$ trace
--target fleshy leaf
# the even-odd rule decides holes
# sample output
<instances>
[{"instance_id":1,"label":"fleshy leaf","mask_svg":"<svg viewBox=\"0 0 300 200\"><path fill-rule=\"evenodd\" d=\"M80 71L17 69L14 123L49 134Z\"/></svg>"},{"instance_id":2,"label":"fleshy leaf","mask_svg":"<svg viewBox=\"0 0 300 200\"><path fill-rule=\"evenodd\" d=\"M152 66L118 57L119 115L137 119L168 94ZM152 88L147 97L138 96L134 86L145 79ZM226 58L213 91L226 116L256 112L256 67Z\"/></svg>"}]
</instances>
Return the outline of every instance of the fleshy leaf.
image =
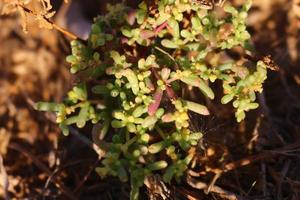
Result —
<instances>
[{"instance_id":1,"label":"fleshy leaf","mask_svg":"<svg viewBox=\"0 0 300 200\"><path fill-rule=\"evenodd\" d=\"M152 171L159 170L166 168L168 165L169 164L165 161L159 161L155 162L146 166L146 168Z\"/></svg>"},{"instance_id":2,"label":"fleshy leaf","mask_svg":"<svg viewBox=\"0 0 300 200\"><path fill-rule=\"evenodd\" d=\"M148 150L151 154L155 154L161 151L165 148L165 141L160 141L162 142L155 143L149 146Z\"/></svg>"},{"instance_id":3,"label":"fleshy leaf","mask_svg":"<svg viewBox=\"0 0 300 200\"><path fill-rule=\"evenodd\" d=\"M163 91L159 88L158 87L155 93L153 99L155 100L149 105L148 110L148 114L151 116L153 116L156 112L160 105L161 100L163 95Z\"/></svg>"},{"instance_id":4,"label":"fleshy leaf","mask_svg":"<svg viewBox=\"0 0 300 200\"><path fill-rule=\"evenodd\" d=\"M193 102L189 101L185 101L188 109L192 111L201 115L208 115L210 114L209 111L206 106Z\"/></svg>"},{"instance_id":5,"label":"fleshy leaf","mask_svg":"<svg viewBox=\"0 0 300 200\"><path fill-rule=\"evenodd\" d=\"M223 96L221 100L222 105L223 104L226 104L231 101L234 97L234 95L230 94L226 94L228 95Z\"/></svg>"},{"instance_id":6,"label":"fleshy leaf","mask_svg":"<svg viewBox=\"0 0 300 200\"><path fill-rule=\"evenodd\" d=\"M209 98L212 99L214 99L215 96L213 91L212 90L201 78L194 76L191 76L187 77L181 77L180 80L185 83L192 86L197 87Z\"/></svg>"},{"instance_id":7,"label":"fleshy leaf","mask_svg":"<svg viewBox=\"0 0 300 200\"><path fill-rule=\"evenodd\" d=\"M64 105L59 103L43 102L39 102L35 104L35 109L37 110L44 111L59 112L62 108L63 106L64 108Z\"/></svg>"},{"instance_id":8,"label":"fleshy leaf","mask_svg":"<svg viewBox=\"0 0 300 200\"><path fill-rule=\"evenodd\" d=\"M148 39L155 36L155 33L153 31L147 30L142 30L140 34L142 34L139 36L143 39Z\"/></svg>"},{"instance_id":9,"label":"fleshy leaf","mask_svg":"<svg viewBox=\"0 0 300 200\"><path fill-rule=\"evenodd\" d=\"M88 112L89 108L88 105L84 105L86 106L82 107L80 111L78 116L78 120L76 124L78 128L83 128L85 126L86 122L88 119Z\"/></svg>"},{"instance_id":10,"label":"fleshy leaf","mask_svg":"<svg viewBox=\"0 0 300 200\"><path fill-rule=\"evenodd\" d=\"M161 42L162 46L164 46L164 47L173 49L178 48L178 45L172 41L168 39L163 39Z\"/></svg>"},{"instance_id":11,"label":"fleshy leaf","mask_svg":"<svg viewBox=\"0 0 300 200\"><path fill-rule=\"evenodd\" d=\"M124 76L126 77L129 82L131 88L134 94L137 95L139 91L139 84L138 79L135 73L130 69L126 69L124 72Z\"/></svg>"},{"instance_id":12,"label":"fleshy leaf","mask_svg":"<svg viewBox=\"0 0 300 200\"><path fill-rule=\"evenodd\" d=\"M142 127L147 128L149 128L153 126L157 121L157 117L155 116L149 116L145 118L143 124L142 122Z\"/></svg>"}]
</instances>

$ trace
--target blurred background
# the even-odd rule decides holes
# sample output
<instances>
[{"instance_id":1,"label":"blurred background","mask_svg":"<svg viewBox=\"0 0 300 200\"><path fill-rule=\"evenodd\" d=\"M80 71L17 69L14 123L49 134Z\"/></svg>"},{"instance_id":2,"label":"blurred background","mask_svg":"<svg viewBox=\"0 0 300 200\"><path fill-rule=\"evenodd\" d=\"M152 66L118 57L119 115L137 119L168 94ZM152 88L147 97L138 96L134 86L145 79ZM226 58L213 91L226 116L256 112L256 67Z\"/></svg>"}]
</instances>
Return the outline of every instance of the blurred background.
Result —
<instances>
[{"instance_id":1,"label":"blurred background","mask_svg":"<svg viewBox=\"0 0 300 200\"><path fill-rule=\"evenodd\" d=\"M69 72L69 67L65 60L66 55L70 54L68 38L53 29L39 28L38 23L33 17L26 20L28 33L24 33L22 26L24 20L18 12L0 15L0 182L0 199L128 199L129 186L121 183L116 179L101 180L93 170L99 163L96 153L77 136L71 135L67 137L62 136L59 129L52 121L54 116L33 110L34 101L61 101L74 81ZM253 6L248 19L249 30L252 35L252 41L257 55L262 56L271 55L278 67L279 71L269 71L263 94L259 98L261 106L259 111L250 112L244 122L238 125L232 117L224 116L230 108L218 108L219 112L212 117L201 121L205 135L203 142L206 153L202 160L204 166L222 166L227 163L242 159L250 161L246 166L237 168L225 173L217 180L216 184L247 199L300 199L300 50L300 0L253 0ZM94 17L105 12L107 2L113 4L120 1L94 0L69 0L68 3L57 1L50 1L56 13L51 20L83 39L87 37ZM180 184L175 183L169 186L172 193L172 199L220 199L212 194L206 195L203 190L194 189L184 183ZM30 9L40 10L40 1L31 0ZM4 5L19 0L0 0L0 11L3 12ZM208 174L199 179L207 183L211 181L212 176ZM232 0L231 2L238 6L242 5L245 0ZM272 156L262 156L265 151L274 149ZM127 0L130 6L135 7L139 1ZM144 188L144 199L148 199L147 194L151 193L150 189ZM88 131L82 130L83 134L88 138Z\"/></svg>"}]
</instances>

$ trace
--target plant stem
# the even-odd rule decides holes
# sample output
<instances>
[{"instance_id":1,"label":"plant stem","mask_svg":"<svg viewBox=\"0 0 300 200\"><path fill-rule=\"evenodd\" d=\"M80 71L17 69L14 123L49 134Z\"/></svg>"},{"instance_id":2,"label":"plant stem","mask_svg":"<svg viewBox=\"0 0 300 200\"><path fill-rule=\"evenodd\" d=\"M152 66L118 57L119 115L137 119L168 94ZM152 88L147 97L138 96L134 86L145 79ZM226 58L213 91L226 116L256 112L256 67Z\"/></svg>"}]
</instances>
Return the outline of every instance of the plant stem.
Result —
<instances>
[{"instance_id":1,"label":"plant stem","mask_svg":"<svg viewBox=\"0 0 300 200\"><path fill-rule=\"evenodd\" d=\"M175 64L177 68L178 68L176 60L172 57L169 53L157 46L154 47L154 48L164 54L168 56Z\"/></svg>"},{"instance_id":2,"label":"plant stem","mask_svg":"<svg viewBox=\"0 0 300 200\"><path fill-rule=\"evenodd\" d=\"M157 126L155 126L155 129L163 139L166 139L166 137L163 131Z\"/></svg>"}]
</instances>

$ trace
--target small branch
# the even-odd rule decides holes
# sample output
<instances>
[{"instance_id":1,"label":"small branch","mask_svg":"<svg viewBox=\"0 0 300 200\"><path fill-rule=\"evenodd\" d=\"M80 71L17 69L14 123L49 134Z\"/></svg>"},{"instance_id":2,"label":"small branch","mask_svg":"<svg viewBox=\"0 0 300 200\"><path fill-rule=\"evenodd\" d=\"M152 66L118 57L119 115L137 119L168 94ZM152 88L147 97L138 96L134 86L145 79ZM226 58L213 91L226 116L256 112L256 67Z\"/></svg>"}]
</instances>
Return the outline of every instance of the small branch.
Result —
<instances>
[{"instance_id":1,"label":"small branch","mask_svg":"<svg viewBox=\"0 0 300 200\"><path fill-rule=\"evenodd\" d=\"M42 196L47 189L49 185L49 184L55 176L57 176L59 172L60 172L64 169L68 167L70 167L74 165L76 165L80 163L85 162L85 163L89 160L85 159L83 161L83 159L81 160L77 160L66 164L57 168L52 172L51 176L49 176L44 186L44 188L42 194ZM75 194L75 191L74 192Z\"/></svg>"},{"instance_id":2,"label":"small branch","mask_svg":"<svg viewBox=\"0 0 300 200\"><path fill-rule=\"evenodd\" d=\"M262 178L262 184L261 188L262 186L263 195L266 196L267 196L268 192L267 191L267 185L266 170L266 164L263 162L261 162L261 166Z\"/></svg>"},{"instance_id":3,"label":"small branch","mask_svg":"<svg viewBox=\"0 0 300 200\"><path fill-rule=\"evenodd\" d=\"M91 174L95 169L97 165L99 160L96 160L92 166L90 166L90 168L87 173L84 177L79 183L76 187L73 192L75 193L75 194L79 192L79 191L83 185L87 180Z\"/></svg>"},{"instance_id":4,"label":"small branch","mask_svg":"<svg viewBox=\"0 0 300 200\"><path fill-rule=\"evenodd\" d=\"M282 198L283 194L282 195L283 191L282 188L284 180L287 175L287 173L289 169L291 164L291 160L290 159L286 162L285 163L283 169L282 168L280 175L281 173L281 175L277 183L277 199L284 199Z\"/></svg>"},{"instance_id":5,"label":"small branch","mask_svg":"<svg viewBox=\"0 0 300 200\"><path fill-rule=\"evenodd\" d=\"M235 194L225 190L218 186L215 185L211 187L210 190L212 192L219 195L222 198L229 200L241 200L242 198ZM189 176L187 178L187 183L192 187L201 190L207 190L209 188L208 184L205 183L197 180Z\"/></svg>"},{"instance_id":6,"label":"small branch","mask_svg":"<svg viewBox=\"0 0 300 200\"><path fill-rule=\"evenodd\" d=\"M8 190L9 186L9 182L7 173L3 162L3 158L1 154L0 155L0 185L2 186L4 193L4 198L5 200L9 200L12 198L10 198Z\"/></svg>"},{"instance_id":7,"label":"small branch","mask_svg":"<svg viewBox=\"0 0 300 200\"><path fill-rule=\"evenodd\" d=\"M209 172L212 172L216 174L231 171L237 168L245 166L259 161L263 160L267 158L271 158L277 156L280 154L286 155L287 153L295 151L298 151L300 147L300 141L296 141L298 142L288 145L287 145L277 149L265 151L261 153L244 158L236 161L231 162L225 165L222 169L218 168L209 168L205 170L207 171L196 172L192 170L189 170L188 173L189 175L194 177L198 177L202 175L206 175L208 171Z\"/></svg>"},{"instance_id":8,"label":"small branch","mask_svg":"<svg viewBox=\"0 0 300 200\"><path fill-rule=\"evenodd\" d=\"M167 52L159 47L155 46L154 48L164 54L172 60L175 64L176 69L180 68L179 67L178 64L175 59L176 58L171 57L173 56L171 55Z\"/></svg>"},{"instance_id":9,"label":"small branch","mask_svg":"<svg viewBox=\"0 0 300 200\"><path fill-rule=\"evenodd\" d=\"M79 37L65 29L56 24L44 16L42 16L44 20L51 24L51 26L55 29L68 37L72 40L74 40L78 39L83 41L83 40L79 38ZM23 10L23 11L36 17L37 17L37 14L31 10L27 8L20 4L16 5Z\"/></svg>"},{"instance_id":10,"label":"small branch","mask_svg":"<svg viewBox=\"0 0 300 200\"><path fill-rule=\"evenodd\" d=\"M216 173L213 178L209 185L208 186L205 192L206 194L207 192L207 194L211 192L213 187L214 187L217 180L221 175L223 173L219 172L221 173Z\"/></svg>"},{"instance_id":11,"label":"small branch","mask_svg":"<svg viewBox=\"0 0 300 200\"><path fill-rule=\"evenodd\" d=\"M102 149L95 143L88 138L83 135L85 134L82 134L75 128L71 126L69 126L70 133L73 135L82 142L86 145L92 149L98 154L99 158L99 159L103 158L105 154L105 150ZM107 145L103 140L102 143L102 147L107 146Z\"/></svg>"},{"instance_id":12,"label":"small branch","mask_svg":"<svg viewBox=\"0 0 300 200\"><path fill-rule=\"evenodd\" d=\"M50 23L52 23L53 28L60 32L68 37L73 40L79 39L78 36L77 36L74 34L61 27L54 23L49 20L47 21ZM81 38L80 40L82 40Z\"/></svg>"},{"instance_id":13,"label":"small branch","mask_svg":"<svg viewBox=\"0 0 300 200\"><path fill-rule=\"evenodd\" d=\"M75 128L71 126L68 126L70 133L73 135L83 143L92 149L98 154L100 160L106 153L105 149L106 149L108 144L102 140L97 140L93 141L86 137L82 134ZM49 113L49 116L45 115L44 115L46 119L50 120L51 122L56 124L55 117L54 113ZM24 93L23 95L24 95L28 104L34 109L35 105L35 102L32 100Z\"/></svg>"},{"instance_id":14,"label":"small branch","mask_svg":"<svg viewBox=\"0 0 300 200\"><path fill-rule=\"evenodd\" d=\"M163 139L166 139L167 138L163 131L158 127L160 126L155 126L155 129Z\"/></svg>"},{"instance_id":15,"label":"small branch","mask_svg":"<svg viewBox=\"0 0 300 200\"><path fill-rule=\"evenodd\" d=\"M155 46L154 48L167 56L173 61L176 63L176 60L167 52L159 47Z\"/></svg>"},{"instance_id":16,"label":"small branch","mask_svg":"<svg viewBox=\"0 0 300 200\"><path fill-rule=\"evenodd\" d=\"M28 158L33 161L33 162L40 170L44 172L49 176L53 175L52 174L51 170L43 163L31 153L17 143L10 143L9 146L9 148L17 151L22 154ZM61 189L62 193L68 197L68 198L74 200L78 198L73 194L71 190L70 190L59 180L55 177L54 176L53 181L58 188Z\"/></svg>"}]
</instances>

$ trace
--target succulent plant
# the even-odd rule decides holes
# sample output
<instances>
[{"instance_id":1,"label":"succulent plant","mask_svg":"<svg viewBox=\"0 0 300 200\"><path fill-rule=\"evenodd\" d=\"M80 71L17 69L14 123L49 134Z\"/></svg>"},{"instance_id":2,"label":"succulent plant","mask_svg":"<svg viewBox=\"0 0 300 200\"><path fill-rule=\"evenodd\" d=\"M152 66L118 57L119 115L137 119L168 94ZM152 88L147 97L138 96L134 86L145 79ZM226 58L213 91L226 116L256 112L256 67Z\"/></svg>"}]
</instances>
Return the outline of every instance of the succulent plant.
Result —
<instances>
[{"instance_id":1,"label":"succulent plant","mask_svg":"<svg viewBox=\"0 0 300 200\"><path fill-rule=\"evenodd\" d=\"M138 199L139 189L143 184L145 177L155 173L161 173L164 181L169 183L174 177L178 182L189 166L194 155L188 151L196 145L203 135L192 127L190 112L200 115L210 115L209 109L200 101L206 98L215 101L214 82L222 83L224 95L221 99L222 104L232 103L236 111L235 115L238 122L242 121L245 117L245 112L257 108L256 93L262 91L262 85L267 76L267 65L261 61L254 63L249 61L239 62L227 56L226 51L236 47L246 49L250 36L246 29L245 21L252 1L248 1L239 9L235 8L228 3L218 11L205 9L191 0L163 0L152 1L151 5L142 0L137 9L130 8L122 4L109 6L109 12L104 16L99 16L95 21L88 40L84 41L76 40L71 42L72 54L66 58L71 65L71 72L78 76L79 82L68 94L64 102L60 103L39 102L36 106L39 110L56 112L57 122L66 136L68 132L68 126L75 125L79 128L84 127L88 121L102 125L98 132L107 143L103 148L106 152L101 165L96 170L101 177L109 176L117 176L122 182L131 181L131 200ZM190 90L199 90L202 94L196 102L186 97L182 92L184 88Z\"/></svg>"}]
</instances>

